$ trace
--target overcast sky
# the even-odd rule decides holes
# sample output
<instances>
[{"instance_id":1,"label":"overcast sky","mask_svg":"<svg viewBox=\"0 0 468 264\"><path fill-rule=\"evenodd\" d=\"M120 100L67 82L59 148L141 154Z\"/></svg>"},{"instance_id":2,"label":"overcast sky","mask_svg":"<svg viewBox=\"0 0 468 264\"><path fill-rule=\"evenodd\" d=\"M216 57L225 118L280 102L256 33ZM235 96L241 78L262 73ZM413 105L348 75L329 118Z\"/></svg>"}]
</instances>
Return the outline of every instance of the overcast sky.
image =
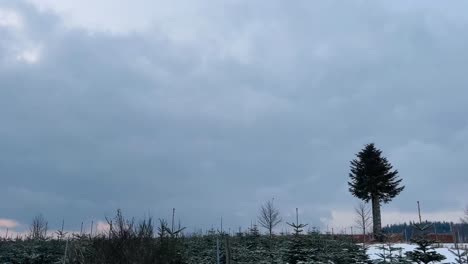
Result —
<instances>
[{"instance_id":1,"label":"overcast sky","mask_svg":"<svg viewBox=\"0 0 468 264\"><path fill-rule=\"evenodd\" d=\"M408 1L301 1L199 0L195 1L113 0L1 0L0 7L0 228L24 229L35 214L42 213L54 229L64 218L68 229L78 229L81 222L101 221L121 207L126 215L140 217L150 214L157 218L168 218L174 206L178 217L189 230L216 226L222 216L226 227L249 226L262 202L274 198L286 221L293 221L292 212L299 207L303 221L315 226L352 226L352 209L358 202L347 190L349 162L365 143L374 142L399 172L406 187L403 193L383 208L383 223L416 220L416 201L421 200L424 219L458 220L468 200L468 34L468 1Z\"/></svg>"}]
</instances>

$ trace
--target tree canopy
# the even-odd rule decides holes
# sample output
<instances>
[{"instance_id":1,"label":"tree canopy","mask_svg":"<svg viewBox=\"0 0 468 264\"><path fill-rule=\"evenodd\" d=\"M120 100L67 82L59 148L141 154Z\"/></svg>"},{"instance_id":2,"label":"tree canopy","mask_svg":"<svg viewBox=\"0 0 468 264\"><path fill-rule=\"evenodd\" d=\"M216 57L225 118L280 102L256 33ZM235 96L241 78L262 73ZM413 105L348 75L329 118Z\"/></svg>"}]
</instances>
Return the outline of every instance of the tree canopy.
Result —
<instances>
[{"instance_id":1,"label":"tree canopy","mask_svg":"<svg viewBox=\"0 0 468 264\"><path fill-rule=\"evenodd\" d=\"M398 171L393 169L393 167L386 158L382 156L382 151L376 148L374 144L367 144L356 156L358 158L351 161L351 171L349 176L352 181L348 182L350 192L356 197L367 202L371 200L374 195L382 202L387 203L389 202L404 189L404 186L400 186L402 179L398 179Z\"/></svg>"}]
</instances>

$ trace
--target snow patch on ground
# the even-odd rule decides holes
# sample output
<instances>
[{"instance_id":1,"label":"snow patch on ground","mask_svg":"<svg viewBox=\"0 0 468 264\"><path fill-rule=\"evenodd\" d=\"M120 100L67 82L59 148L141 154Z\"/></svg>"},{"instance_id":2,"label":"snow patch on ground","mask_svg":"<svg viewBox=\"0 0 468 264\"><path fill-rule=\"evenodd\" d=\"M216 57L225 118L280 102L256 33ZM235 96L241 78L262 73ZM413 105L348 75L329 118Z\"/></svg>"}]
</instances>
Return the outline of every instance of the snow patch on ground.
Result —
<instances>
[{"instance_id":1,"label":"snow patch on ground","mask_svg":"<svg viewBox=\"0 0 468 264\"><path fill-rule=\"evenodd\" d=\"M441 263L456 263L455 260L456 257L449 251L449 248L454 248L454 244L441 244L441 248L436 248L435 250L439 253L445 256L447 258ZM379 259L380 257L376 254L382 253L382 250L381 250L377 248L383 244L375 244L371 246L370 246L367 252L371 260ZM414 244L410 244L398 243L396 244L392 244L392 247L401 247L402 249L402 254L405 254L405 252L412 251L418 246ZM460 249L461 248L468 248L468 244L459 244Z\"/></svg>"}]
</instances>

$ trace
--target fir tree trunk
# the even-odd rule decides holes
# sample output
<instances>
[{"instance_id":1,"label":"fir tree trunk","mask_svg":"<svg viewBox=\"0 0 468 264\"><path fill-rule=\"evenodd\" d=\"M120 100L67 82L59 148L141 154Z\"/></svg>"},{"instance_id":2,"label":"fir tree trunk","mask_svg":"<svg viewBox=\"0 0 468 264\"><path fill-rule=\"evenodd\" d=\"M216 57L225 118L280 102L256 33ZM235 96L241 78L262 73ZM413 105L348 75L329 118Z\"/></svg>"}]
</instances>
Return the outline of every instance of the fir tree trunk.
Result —
<instances>
[{"instance_id":1,"label":"fir tree trunk","mask_svg":"<svg viewBox=\"0 0 468 264\"><path fill-rule=\"evenodd\" d=\"M381 220L380 201L378 197L379 196L373 195L372 198L372 205L373 225L373 229L374 237L377 241L382 242L383 239L381 231Z\"/></svg>"}]
</instances>

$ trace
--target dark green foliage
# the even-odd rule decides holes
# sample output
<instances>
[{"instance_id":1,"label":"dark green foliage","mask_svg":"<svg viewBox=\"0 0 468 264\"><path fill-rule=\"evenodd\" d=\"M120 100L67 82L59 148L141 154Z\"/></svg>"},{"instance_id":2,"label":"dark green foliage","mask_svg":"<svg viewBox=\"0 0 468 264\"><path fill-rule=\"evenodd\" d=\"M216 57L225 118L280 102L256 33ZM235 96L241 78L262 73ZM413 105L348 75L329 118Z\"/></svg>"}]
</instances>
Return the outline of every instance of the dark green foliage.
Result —
<instances>
[{"instance_id":1,"label":"dark green foliage","mask_svg":"<svg viewBox=\"0 0 468 264\"><path fill-rule=\"evenodd\" d=\"M0 263L23 264L33 264L56 263L62 260L63 254L65 247L65 242L57 240L44 240L46 239L36 240L28 239L26 240L4 240L0 241Z\"/></svg>"},{"instance_id":2,"label":"dark green foliage","mask_svg":"<svg viewBox=\"0 0 468 264\"><path fill-rule=\"evenodd\" d=\"M457 230L464 229L464 228L468 230L468 225L466 224L459 224L451 222L441 221L434 221L436 222L428 221L423 222L427 224L432 224L432 228L430 231L435 233L437 230L437 233L452 233L452 227L456 228ZM399 233L408 232L408 235L415 233L418 231L413 227L414 223L410 221L409 223L404 223L387 225L381 229L385 233L394 233L392 234Z\"/></svg>"},{"instance_id":3,"label":"dark green foliage","mask_svg":"<svg viewBox=\"0 0 468 264\"><path fill-rule=\"evenodd\" d=\"M460 239L460 243L464 243L468 242L468 224L462 223L444 222L438 221L434 222L428 221L422 221L426 224L431 224L431 228L429 230L433 237L437 237L436 233L437 234L441 234L446 237L448 233L452 238L454 237ZM418 230L414 226L414 222L408 222L410 223L405 223L388 225L382 228L383 233L398 234L402 234L403 238L408 241L414 237L414 238L418 235ZM445 243L450 241L440 241Z\"/></svg>"},{"instance_id":4,"label":"dark green foliage","mask_svg":"<svg viewBox=\"0 0 468 264\"><path fill-rule=\"evenodd\" d=\"M294 232L292 239L290 242L289 249L287 253L286 258L287 262L291 264L295 264L299 262L302 262L306 260L308 255L314 255L313 252L310 252L305 245L304 240L300 238L304 230L302 229L308 225L306 224L300 224L298 216L298 208L296 208L296 223L286 223L293 228Z\"/></svg>"},{"instance_id":5,"label":"dark green foliage","mask_svg":"<svg viewBox=\"0 0 468 264\"><path fill-rule=\"evenodd\" d=\"M445 259L446 257L436 252L433 245L437 242L427 238L427 233L430 228L433 225L420 223L413 226L418 230L418 234L416 238L411 240L413 243L417 244L417 248L410 252L405 253L408 257L408 258L417 263L422 263L426 264L439 262Z\"/></svg>"},{"instance_id":6,"label":"dark green foliage","mask_svg":"<svg viewBox=\"0 0 468 264\"><path fill-rule=\"evenodd\" d=\"M222 254L226 254L226 240L218 234L210 235L194 235L187 237L180 237L174 240L168 236L162 244L159 238L148 238L136 237L121 239L115 237L111 239L107 236L92 237L88 236L76 236L67 240L50 240L0 241L0 263L39 263L43 264L62 263L66 246L67 248L66 263L84 263L88 264L101 263L133 263L144 264L148 263L163 264L176 263L193 264L207 264L216 263L216 238L220 238ZM284 264L291 253L290 244L294 243L296 252L300 252L302 263L330 263L341 264L368 263L367 256L360 246L346 240L336 239L330 236L316 234L308 235L304 234L297 237L293 235L285 236L273 236L270 240L268 236L239 236L228 237L231 250L231 264L254 264L269 263ZM222 258L222 263L227 263L226 258ZM256 245L249 249L247 245ZM255 240L254 244L249 240Z\"/></svg>"},{"instance_id":7,"label":"dark green foliage","mask_svg":"<svg viewBox=\"0 0 468 264\"><path fill-rule=\"evenodd\" d=\"M352 181L348 182L350 192L358 198L368 202L372 199L373 196L377 196L380 202L388 203L405 188L403 186L399 186L402 180L403 179L398 179L398 171L393 169L393 168L386 158L381 155L382 151L376 148L374 144L371 143L366 145L364 149L357 154L357 159L351 161L351 172L349 175Z\"/></svg>"},{"instance_id":8,"label":"dark green foliage","mask_svg":"<svg viewBox=\"0 0 468 264\"><path fill-rule=\"evenodd\" d=\"M376 255L380 257L380 258L377 263L378 264L394 263L395 264L410 264L412 263L406 256L402 254L403 248L399 247L394 247L391 243L387 243L379 246L376 248L381 250L381 252Z\"/></svg>"},{"instance_id":9,"label":"dark green foliage","mask_svg":"<svg viewBox=\"0 0 468 264\"><path fill-rule=\"evenodd\" d=\"M299 235L294 234L292 238L289 242L288 250L285 259L288 263L292 264L296 264L301 261L305 261L307 260L307 256L311 255L312 256L314 252L310 252L310 250L306 247L305 242Z\"/></svg>"},{"instance_id":10,"label":"dark green foliage","mask_svg":"<svg viewBox=\"0 0 468 264\"><path fill-rule=\"evenodd\" d=\"M295 230L294 235L268 236L262 236L255 225L245 234L238 234L234 236L211 230L204 235L200 233L186 236L182 233L183 228L174 229L173 225L169 228L166 220L160 220L156 234L152 218L148 218L138 222L133 219L126 219L119 209L115 217L107 220L109 225L109 231L93 236L86 234L74 234L56 239L48 238L34 239L0 240L0 263L20 264L54 264L63 263L72 264L203 264L209 264L216 263L216 246L218 240L220 250L221 264L257 264L312 263L316 264L325 263L345 264L362 263L367 263L368 259L361 247L347 240L342 240L315 232L308 234L302 234L304 225L297 222L291 225Z\"/></svg>"},{"instance_id":11,"label":"dark green foliage","mask_svg":"<svg viewBox=\"0 0 468 264\"><path fill-rule=\"evenodd\" d=\"M382 156L382 151L378 149L372 144L368 144L356 155L357 159L352 160L350 168L351 172L349 174L350 180L348 183L350 192L356 197L367 202L372 201L373 236L382 242L383 240L381 229L381 219L380 204L389 202L404 189L404 186L400 186L402 179L398 179L398 170L393 170L392 166L385 157Z\"/></svg>"},{"instance_id":12,"label":"dark green foliage","mask_svg":"<svg viewBox=\"0 0 468 264\"><path fill-rule=\"evenodd\" d=\"M341 247L340 245L341 250L335 253L331 257L332 262L337 264L356 263L368 263L370 262L368 257L365 251L362 247L356 245L353 247L345 247L344 245L352 242L349 241L341 241Z\"/></svg>"},{"instance_id":13,"label":"dark green foliage","mask_svg":"<svg viewBox=\"0 0 468 264\"><path fill-rule=\"evenodd\" d=\"M407 255L409 258L417 263L423 263L425 264L433 262L439 262L445 259L446 258L442 255L436 252L432 246L433 242L425 240L415 240L414 243L418 244L418 246L415 250L411 252L407 252Z\"/></svg>"}]
</instances>

